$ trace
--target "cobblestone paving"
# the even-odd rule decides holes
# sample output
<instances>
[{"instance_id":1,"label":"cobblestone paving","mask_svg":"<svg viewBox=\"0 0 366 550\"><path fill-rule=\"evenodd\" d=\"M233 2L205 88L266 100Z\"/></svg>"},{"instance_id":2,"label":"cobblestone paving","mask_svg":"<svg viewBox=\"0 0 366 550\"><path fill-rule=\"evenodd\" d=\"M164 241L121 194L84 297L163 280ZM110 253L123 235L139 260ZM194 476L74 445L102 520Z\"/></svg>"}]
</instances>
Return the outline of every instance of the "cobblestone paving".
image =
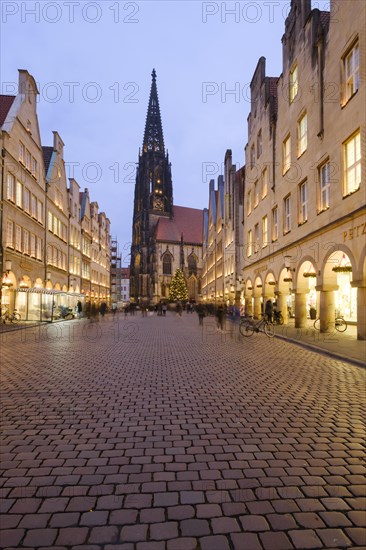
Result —
<instances>
[{"instance_id":1,"label":"cobblestone paving","mask_svg":"<svg viewBox=\"0 0 366 550\"><path fill-rule=\"evenodd\" d=\"M244 342L236 333L216 333L213 319L208 318L202 331L195 315L106 320L96 323L73 321L2 335L2 393L1 532L0 547L9 548L180 550L226 550L308 548L345 548L365 546L365 486L363 405L366 371L258 333Z\"/></svg>"}]
</instances>

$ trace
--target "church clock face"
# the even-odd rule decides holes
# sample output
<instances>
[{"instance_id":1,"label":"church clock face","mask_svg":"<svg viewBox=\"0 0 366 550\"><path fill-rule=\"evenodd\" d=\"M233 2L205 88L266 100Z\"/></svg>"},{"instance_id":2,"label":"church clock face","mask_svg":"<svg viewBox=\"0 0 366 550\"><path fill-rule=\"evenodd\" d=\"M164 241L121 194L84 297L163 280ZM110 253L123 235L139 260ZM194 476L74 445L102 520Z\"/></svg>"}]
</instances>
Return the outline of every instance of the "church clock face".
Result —
<instances>
[{"instance_id":1,"label":"church clock face","mask_svg":"<svg viewBox=\"0 0 366 550\"><path fill-rule=\"evenodd\" d=\"M159 198L155 198L153 204L155 210L159 210L163 211L164 209L164 204L163 199Z\"/></svg>"}]
</instances>

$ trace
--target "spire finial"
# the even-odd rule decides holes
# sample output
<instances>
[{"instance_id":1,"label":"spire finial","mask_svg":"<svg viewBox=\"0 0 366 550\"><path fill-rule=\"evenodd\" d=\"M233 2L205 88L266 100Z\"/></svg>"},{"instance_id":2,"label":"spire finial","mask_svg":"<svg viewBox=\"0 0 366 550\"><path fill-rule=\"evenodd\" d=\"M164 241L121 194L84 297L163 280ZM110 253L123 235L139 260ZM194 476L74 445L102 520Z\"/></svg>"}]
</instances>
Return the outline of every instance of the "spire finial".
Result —
<instances>
[{"instance_id":1,"label":"spire finial","mask_svg":"<svg viewBox=\"0 0 366 550\"><path fill-rule=\"evenodd\" d=\"M158 97L156 81L156 72L153 68L152 75L152 79L148 109L146 120L145 130L143 144L143 151L157 151L164 152L164 142Z\"/></svg>"}]
</instances>

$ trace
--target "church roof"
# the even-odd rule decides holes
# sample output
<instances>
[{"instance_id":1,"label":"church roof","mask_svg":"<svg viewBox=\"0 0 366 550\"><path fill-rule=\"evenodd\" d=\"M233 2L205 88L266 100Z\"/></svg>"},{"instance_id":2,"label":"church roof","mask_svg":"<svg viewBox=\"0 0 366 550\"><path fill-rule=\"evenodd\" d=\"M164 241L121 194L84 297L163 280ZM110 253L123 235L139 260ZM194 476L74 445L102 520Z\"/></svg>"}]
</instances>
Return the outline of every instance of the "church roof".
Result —
<instances>
[{"instance_id":1,"label":"church roof","mask_svg":"<svg viewBox=\"0 0 366 550\"><path fill-rule=\"evenodd\" d=\"M0 126L2 126L5 121L9 111L14 101L15 97L16 96L4 95L0 95Z\"/></svg>"},{"instance_id":2,"label":"church roof","mask_svg":"<svg viewBox=\"0 0 366 550\"><path fill-rule=\"evenodd\" d=\"M173 218L160 217L156 229L156 240L166 242L180 242L183 233L183 242L187 243L202 244L203 240L203 227L204 215L203 210L179 206L173 206Z\"/></svg>"}]
</instances>

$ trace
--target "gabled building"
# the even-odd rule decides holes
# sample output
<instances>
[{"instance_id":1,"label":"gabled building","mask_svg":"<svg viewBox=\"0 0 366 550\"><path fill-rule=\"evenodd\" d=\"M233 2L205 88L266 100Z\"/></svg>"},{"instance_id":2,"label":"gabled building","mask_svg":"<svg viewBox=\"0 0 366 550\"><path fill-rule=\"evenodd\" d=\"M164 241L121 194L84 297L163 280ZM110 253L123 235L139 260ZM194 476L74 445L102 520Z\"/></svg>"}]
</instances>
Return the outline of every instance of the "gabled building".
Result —
<instances>
[{"instance_id":1,"label":"gabled building","mask_svg":"<svg viewBox=\"0 0 366 550\"><path fill-rule=\"evenodd\" d=\"M50 289L61 290L68 293L69 287L68 244L69 238L69 210L65 166L63 155L64 144L61 138L57 132L53 132L53 147L42 147L46 181L46 192L45 203L46 217L45 221L46 229L46 246L45 255L47 271L47 279L46 288Z\"/></svg>"},{"instance_id":2,"label":"gabled building","mask_svg":"<svg viewBox=\"0 0 366 550\"><path fill-rule=\"evenodd\" d=\"M365 32L366 6L362 1L350 0L331 2L330 13L311 8L311 0L292 0L282 40L283 56L283 70L280 77L272 79L265 75L265 59L260 59L251 84L252 103L248 123L248 144L246 148L246 210L245 214L246 262L243 272L245 279L245 302L247 311L258 315L268 297L276 300L286 322L288 313L294 314L296 327L305 328L311 307L320 319L320 331L334 331L334 315L343 315L347 321L357 323L358 338L366 340L366 264L364 231L366 224L365 178L366 72L365 66L366 36Z\"/></svg>"},{"instance_id":3,"label":"gabled building","mask_svg":"<svg viewBox=\"0 0 366 550\"><path fill-rule=\"evenodd\" d=\"M0 132L2 167L1 173L0 260L2 276L0 305L2 309L17 309L23 321L54 321L60 306L75 308L77 301L84 301L85 296L99 302L103 300L109 302L109 244L110 222L104 213L99 213L97 206L91 206L87 190L81 193L77 182L71 178L68 189L66 178L64 156L64 144L58 132L53 132L53 145L42 147L37 114L37 87L33 77L26 70L19 70L18 96L0 96ZM92 270L97 274L94 289L90 276ZM91 257L92 243L96 251L94 265Z\"/></svg>"},{"instance_id":4,"label":"gabled building","mask_svg":"<svg viewBox=\"0 0 366 550\"><path fill-rule=\"evenodd\" d=\"M42 295L38 291L46 286L47 274L45 263L45 177L42 148L37 113L37 102L38 90L34 78L25 70L19 70L18 96L0 96L0 112L2 164L1 199L2 213L0 217L1 233L1 267L2 273L1 306L11 310L15 307L24 319L30 311L30 318L38 319L43 308ZM38 289L29 296L25 290L31 288Z\"/></svg>"}]
</instances>

